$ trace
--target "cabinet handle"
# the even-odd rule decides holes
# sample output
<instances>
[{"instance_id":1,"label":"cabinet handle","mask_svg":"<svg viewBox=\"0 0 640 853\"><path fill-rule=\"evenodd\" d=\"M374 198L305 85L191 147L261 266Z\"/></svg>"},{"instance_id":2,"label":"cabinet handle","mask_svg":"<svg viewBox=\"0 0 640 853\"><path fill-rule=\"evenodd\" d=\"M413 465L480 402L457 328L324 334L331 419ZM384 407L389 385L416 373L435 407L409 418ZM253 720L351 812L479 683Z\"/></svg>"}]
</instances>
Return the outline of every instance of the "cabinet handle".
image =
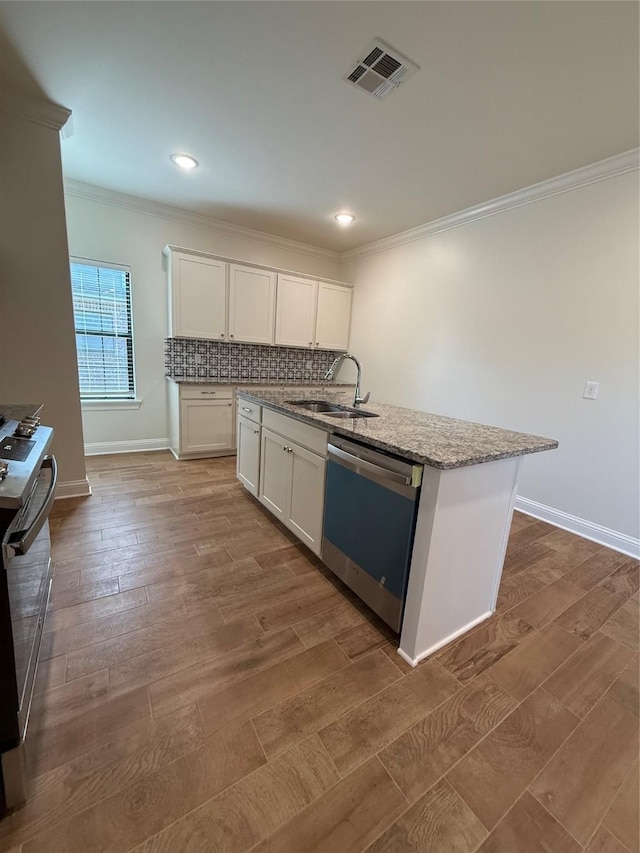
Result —
<instances>
[{"instance_id":1,"label":"cabinet handle","mask_svg":"<svg viewBox=\"0 0 640 853\"><path fill-rule=\"evenodd\" d=\"M224 338L225 336L224 332L223 334L222 332L220 335L221 338Z\"/></svg>"},{"instance_id":2,"label":"cabinet handle","mask_svg":"<svg viewBox=\"0 0 640 853\"><path fill-rule=\"evenodd\" d=\"M285 446L283 446L283 451L287 452L285 451L287 451L287 447Z\"/></svg>"},{"instance_id":3,"label":"cabinet handle","mask_svg":"<svg viewBox=\"0 0 640 853\"><path fill-rule=\"evenodd\" d=\"M309 342L309 346L311 347L313 346L313 342Z\"/></svg>"},{"instance_id":4,"label":"cabinet handle","mask_svg":"<svg viewBox=\"0 0 640 853\"><path fill-rule=\"evenodd\" d=\"M243 406L242 409L247 412L251 412L253 410L249 407L247 407Z\"/></svg>"},{"instance_id":5,"label":"cabinet handle","mask_svg":"<svg viewBox=\"0 0 640 853\"><path fill-rule=\"evenodd\" d=\"M227 404L229 408L230 407L232 406L232 405L231 401L230 403Z\"/></svg>"},{"instance_id":6,"label":"cabinet handle","mask_svg":"<svg viewBox=\"0 0 640 853\"><path fill-rule=\"evenodd\" d=\"M254 429L254 434L258 434L259 432L260 431L256 429L255 431Z\"/></svg>"},{"instance_id":7,"label":"cabinet handle","mask_svg":"<svg viewBox=\"0 0 640 853\"><path fill-rule=\"evenodd\" d=\"M229 337L232 338L235 336L232 334L230 334Z\"/></svg>"}]
</instances>

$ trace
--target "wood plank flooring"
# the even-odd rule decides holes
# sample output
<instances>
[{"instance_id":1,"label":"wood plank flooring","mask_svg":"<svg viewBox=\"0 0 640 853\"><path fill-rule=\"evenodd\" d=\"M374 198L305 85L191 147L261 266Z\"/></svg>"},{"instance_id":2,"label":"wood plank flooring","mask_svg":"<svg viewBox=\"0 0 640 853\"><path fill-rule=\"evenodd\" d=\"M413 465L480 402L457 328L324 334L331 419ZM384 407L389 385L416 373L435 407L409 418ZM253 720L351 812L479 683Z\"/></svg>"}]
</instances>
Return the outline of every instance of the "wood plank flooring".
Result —
<instances>
[{"instance_id":1,"label":"wood plank flooring","mask_svg":"<svg viewBox=\"0 0 640 853\"><path fill-rule=\"evenodd\" d=\"M496 615L412 670L396 653L397 638L237 483L234 458L177 462L166 452L88 458L93 497L56 502L51 519L55 576L27 744L31 797L25 806L0 820L0 849L18 853L157 852L294 853L639 853L638 823L638 562L521 514L514 517Z\"/></svg>"}]
</instances>

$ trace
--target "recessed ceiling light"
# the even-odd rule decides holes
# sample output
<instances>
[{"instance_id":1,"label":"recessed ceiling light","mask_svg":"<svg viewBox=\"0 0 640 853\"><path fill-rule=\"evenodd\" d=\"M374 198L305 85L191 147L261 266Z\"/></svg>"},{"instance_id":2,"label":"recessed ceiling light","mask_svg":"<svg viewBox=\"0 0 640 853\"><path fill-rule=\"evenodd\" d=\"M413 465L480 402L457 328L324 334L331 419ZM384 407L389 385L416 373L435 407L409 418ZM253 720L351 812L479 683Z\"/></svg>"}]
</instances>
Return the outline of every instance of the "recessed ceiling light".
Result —
<instances>
[{"instance_id":1,"label":"recessed ceiling light","mask_svg":"<svg viewBox=\"0 0 640 853\"><path fill-rule=\"evenodd\" d=\"M355 217L352 213L343 212L336 215L335 218L341 225L346 225L351 224L355 219Z\"/></svg>"},{"instance_id":2,"label":"recessed ceiling light","mask_svg":"<svg viewBox=\"0 0 640 853\"><path fill-rule=\"evenodd\" d=\"M194 158L189 155L183 154L171 154L171 160L178 166L183 169L188 170L195 169L198 165L198 161Z\"/></svg>"}]
</instances>

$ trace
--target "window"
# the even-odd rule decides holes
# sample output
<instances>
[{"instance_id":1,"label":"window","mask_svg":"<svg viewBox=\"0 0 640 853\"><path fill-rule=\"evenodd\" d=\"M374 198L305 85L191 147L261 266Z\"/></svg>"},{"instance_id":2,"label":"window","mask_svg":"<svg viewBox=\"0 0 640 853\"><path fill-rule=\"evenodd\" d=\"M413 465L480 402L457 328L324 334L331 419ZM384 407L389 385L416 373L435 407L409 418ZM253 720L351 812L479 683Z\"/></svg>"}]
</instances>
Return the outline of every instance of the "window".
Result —
<instances>
[{"instance_id":1,"label":"window","mask_svg":"<svg viewBox=\"0 0 640 853\"><path fill-rule=\"evenodd\" d=\"M135 398L130 275L129 268L115 265L108 265L82 259L71 259L71 279L80 388L82 400L126 400Z\"/></svg>"}]
</instances>

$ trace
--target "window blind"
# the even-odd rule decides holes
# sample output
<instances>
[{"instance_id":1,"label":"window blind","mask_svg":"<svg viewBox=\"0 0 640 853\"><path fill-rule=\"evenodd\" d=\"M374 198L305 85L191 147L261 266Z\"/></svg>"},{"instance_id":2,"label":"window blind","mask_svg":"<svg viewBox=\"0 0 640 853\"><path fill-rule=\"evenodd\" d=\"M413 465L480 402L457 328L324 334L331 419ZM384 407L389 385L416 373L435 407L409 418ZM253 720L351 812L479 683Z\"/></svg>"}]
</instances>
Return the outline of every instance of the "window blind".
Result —
<instances>
[{"instance_id":1,"label":"window blind","mask_svg":"<svg viewBox=\"0 0 640 853\"><path fill-rule=\"evenodd\" d=\"M84 261L72 260L70 265L80 389L81 399L135 399L135 390L130 282L130 274L127 268L111 266Z\"/></svg>"}]
</instances>

